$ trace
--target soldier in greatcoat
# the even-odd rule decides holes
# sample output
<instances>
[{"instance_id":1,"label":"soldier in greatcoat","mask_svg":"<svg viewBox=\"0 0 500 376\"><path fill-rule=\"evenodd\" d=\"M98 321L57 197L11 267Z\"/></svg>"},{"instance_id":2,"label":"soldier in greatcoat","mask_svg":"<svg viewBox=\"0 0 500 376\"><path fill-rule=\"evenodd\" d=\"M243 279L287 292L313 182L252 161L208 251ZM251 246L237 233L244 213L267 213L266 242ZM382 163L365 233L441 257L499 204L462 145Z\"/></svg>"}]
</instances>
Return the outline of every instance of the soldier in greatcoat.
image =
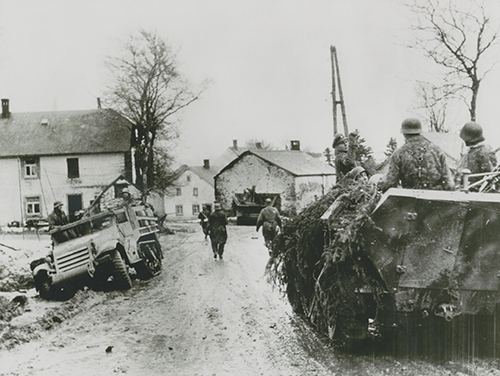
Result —
<instances>
[{"instance_id":1,"label":"soldier in greatcoat","mask_svg":"<svg viewBox=\"0 0 500 376\"><path fill-rule=\"evenodd\" d=\"M208 229L212 247L214 259L217 259L217 255L221 260L223 259L224 247L227 240L227 231L226 227L228 223L227 218L223 211L220 203L214 203L214 212L211 213L208 219Z\"/></svg>"},{"instance_id":2,"label":"soldier in greatcoat","mask_svg":"<svg viewBox=\"0 0 500 376\"><path fill-rule=\"evenodd\" d=\"M277 234L277 228L281 228L282 223L280 215L278 210L272 206L272 200L269 198L265 199L266 207L262 209L257 220L256 227L256 231L258 232L261 226L265 242L265 246L269 249L271 249L272 242Z\"/></svg>"}]
</instances>

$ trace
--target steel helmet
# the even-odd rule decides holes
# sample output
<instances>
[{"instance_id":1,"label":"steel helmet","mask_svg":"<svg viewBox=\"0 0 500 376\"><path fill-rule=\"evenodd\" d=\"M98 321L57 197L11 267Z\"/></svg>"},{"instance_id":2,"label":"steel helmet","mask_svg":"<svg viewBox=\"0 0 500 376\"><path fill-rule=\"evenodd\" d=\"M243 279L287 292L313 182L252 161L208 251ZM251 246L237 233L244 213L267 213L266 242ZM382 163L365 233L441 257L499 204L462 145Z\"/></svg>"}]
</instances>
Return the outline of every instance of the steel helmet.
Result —
<instances>
[{"instance_id":1,"label":"steel helmet","mask_svg":"<svg viewBox=\"0 0 500 376\"><path fill-rule=\"evenodd\" d=\"M414 134L414 135L419 134L422 132L422 126L420 120L415 118L407 118L402 122L401 127L401 133L406 135L407 134L411 135Z\"/></svg>"},{"instance_id":2,"label":"steel helmet","mask_svg":"<svg viewBox=\"0 0 500 376\"><path fill-rule=\"evenodd\" d=\"M367 174L366 170L361 166L356 166L348 172L346 176L349 178L354 179L356 179L363 173Z\"/></svg>"},{"instance_id":3,"label":"steel helmet","mask_svg":"<svg viewBox=\"0 0 500 376\"><path fill-rule=\"evenodd\" d=\"M478 123L474 122L467 122L462 128L460 132L460 136L464 141L468 145L472 145L481 142L485 140L482 128Z\"/></svg>"},{"instance_id":4,"label":"steel helmet","mask_svg":"<svg viewBox=\"0 0 500 376\"><path fill-rule=\"evenodd\" d=\"M332 145L333 149L334 148L343 143L347 143L346 142L345 136L339 133L335 135L334 138Z\"/></svg>"}]
</instances>

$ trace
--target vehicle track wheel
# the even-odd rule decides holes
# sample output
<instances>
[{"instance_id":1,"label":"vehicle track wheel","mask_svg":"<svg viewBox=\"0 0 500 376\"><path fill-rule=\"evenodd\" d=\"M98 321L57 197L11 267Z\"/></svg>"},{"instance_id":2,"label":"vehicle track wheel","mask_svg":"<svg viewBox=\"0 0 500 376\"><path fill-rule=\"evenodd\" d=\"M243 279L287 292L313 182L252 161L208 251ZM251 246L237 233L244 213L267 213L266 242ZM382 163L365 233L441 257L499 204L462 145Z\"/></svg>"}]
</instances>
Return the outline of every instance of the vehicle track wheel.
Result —
<instances>
[{"instance_id":1,"label":"vehicle track wheel","mask_svg":"<svg viewBox=\"0 0 500 376\"><path fill-rule=\"evenodd\" d=\"M129 290L132 286L132 282L126 265L119 251L115 250L111 256L111 262L113 270L113 275L114 283L117 289L122 290Z\"/></svg>"}]
</instances>

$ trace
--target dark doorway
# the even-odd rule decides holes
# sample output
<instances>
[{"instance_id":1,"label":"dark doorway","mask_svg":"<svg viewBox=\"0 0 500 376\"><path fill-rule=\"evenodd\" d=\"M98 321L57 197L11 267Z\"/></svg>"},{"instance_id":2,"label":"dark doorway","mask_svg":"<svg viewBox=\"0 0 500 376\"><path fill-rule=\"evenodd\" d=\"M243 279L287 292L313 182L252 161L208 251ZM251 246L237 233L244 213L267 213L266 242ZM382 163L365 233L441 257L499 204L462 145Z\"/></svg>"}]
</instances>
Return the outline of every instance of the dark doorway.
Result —
<instances>
[{"instance_id":1,"label":"dark doorway","mask_svg":"<svg viewBox=\"0 0 500 376\"><path fill-rule=\"evenodd\" d=\"M80 194L73 194L67 196L68 198L68 213L69 221L74 221L76 216L77 212L83 209L82 199L82 195Z\"/></svg>"}]
</instances>

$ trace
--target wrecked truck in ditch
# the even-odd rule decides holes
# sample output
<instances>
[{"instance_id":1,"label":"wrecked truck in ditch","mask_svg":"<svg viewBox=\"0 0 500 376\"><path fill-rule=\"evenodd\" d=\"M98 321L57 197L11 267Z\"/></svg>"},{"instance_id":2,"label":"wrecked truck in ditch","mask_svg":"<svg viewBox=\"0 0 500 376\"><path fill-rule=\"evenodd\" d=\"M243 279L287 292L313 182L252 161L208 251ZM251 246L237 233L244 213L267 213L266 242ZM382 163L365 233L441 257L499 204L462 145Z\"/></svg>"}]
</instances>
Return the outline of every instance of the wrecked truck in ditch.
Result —
<instances>
[{"instance_id":1,"label":"wrecked truck in ditch","mask_svg":"<svg viewBox=\"0 0 500 376\"><path fill-rule=\"evenodd\" d=\"M457 191L441 191L398 189L390 189L381 196L366 185L355 184L344 188L338 188L300 214L274 243L275 260L272 275L283 287L293 308L321 332L350 346L372 336L390 340L400 348L439 347L441 351L500 354L500 194Z\"/></svg>"},{"instance_id":2,"label":"wrecked truck in ditch","mask_svg":"<svg viewBox=\"0 0 500 376\"><path fill-rule=\"evenodd\" d=\"M128 205L87 216L73 223L58 227L50 232L53 243L52 251L45 257L34 261L30 264L36 288L42 298L49 299L62 299L72 296L76 289L86 286L96 289L103 289L109 281L115 288L123 290L131 288L132 284L129 269L133 268L138 278L147 279L161 272L163 254L157 235L158 230L157 221L149 209L143 205L137 205Z\"/></svg>"}]
</instances>

